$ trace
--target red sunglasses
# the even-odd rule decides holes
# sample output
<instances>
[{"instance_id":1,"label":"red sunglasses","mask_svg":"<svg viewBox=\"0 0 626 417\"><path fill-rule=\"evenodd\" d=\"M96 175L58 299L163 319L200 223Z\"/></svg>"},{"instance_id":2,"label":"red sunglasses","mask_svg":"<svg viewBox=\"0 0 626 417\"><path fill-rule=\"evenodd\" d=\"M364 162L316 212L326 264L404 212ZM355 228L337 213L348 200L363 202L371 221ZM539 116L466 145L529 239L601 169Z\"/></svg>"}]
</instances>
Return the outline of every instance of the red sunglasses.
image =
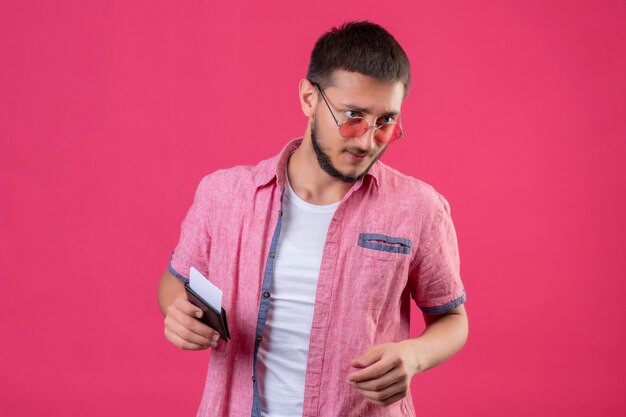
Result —
<instances>
[{"instance_id":1,"label":"red sunglasses","mask_svg":"<svg viewBox=\"0 0 626 417\"><path fill-rule=\"evenodd\" d=\"M374 138L376 142L382 145L386 144L390 144L403 137L403 129L400 123L383 123L370 126L365 118L359 116L351 117L340 123L334 114L319 84L312 82L312 84L316 86L320 93L339 129L340 134L347 139L361 136L370 128L374 128Z\"/></svg>"}]
</instances>

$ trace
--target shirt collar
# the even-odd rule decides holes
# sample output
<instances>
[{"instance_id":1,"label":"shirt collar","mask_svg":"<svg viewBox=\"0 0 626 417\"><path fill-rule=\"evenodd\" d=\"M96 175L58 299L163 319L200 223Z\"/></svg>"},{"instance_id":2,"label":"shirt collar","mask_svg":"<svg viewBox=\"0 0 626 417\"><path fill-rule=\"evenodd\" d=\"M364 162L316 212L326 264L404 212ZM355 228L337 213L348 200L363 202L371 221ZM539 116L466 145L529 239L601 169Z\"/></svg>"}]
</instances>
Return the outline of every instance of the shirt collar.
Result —
<instances>
[{"instance_id":1,"label":"shirt collar","mask_svg":"<svg viewBox=\"0 0 626 417\"><path fill-rule=\"evenodd\" d=\"M286 185L285 176L286 166L290 155L301 145L303 138L301 137L292 140L286 144L281 152L276 156L265 161L261 167L261 171L258 176L256 183L257 188L266 185L275 179L278 185L283 189ZM367 174L355 184L359 185L365 181L366 183L373 182L378 187L380 172L379 161L376 161L371 167Z\"/></svg>"}]
</instances>

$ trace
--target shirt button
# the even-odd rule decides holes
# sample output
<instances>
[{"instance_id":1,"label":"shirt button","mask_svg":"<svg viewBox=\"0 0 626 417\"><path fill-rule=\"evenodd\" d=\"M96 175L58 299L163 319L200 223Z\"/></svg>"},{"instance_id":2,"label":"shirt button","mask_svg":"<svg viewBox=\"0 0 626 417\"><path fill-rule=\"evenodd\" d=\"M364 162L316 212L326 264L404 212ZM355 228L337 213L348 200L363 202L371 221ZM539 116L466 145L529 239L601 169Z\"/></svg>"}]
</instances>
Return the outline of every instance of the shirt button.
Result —
<instances>
[{"instance_id":1,"label":"shirt button","mask_svg":"<svg viewBox=\"0 0 626 417\"><path fill-rule=\"evenodd\" d=\"M252 376L252 381L255 382L255 378L256 377Z\"/></svg>"},{"instance_id":2,"label":"shirt button","mask_svg":"<svg viewBox=\"0 0 626 417\"><path fill-rule=\"evenodd\" d=\"M275 252L272 252L268 255L272 258L275 258Z\"/></svg>"},{"instance_id":3,"label":"shirt button","mask_svg":"<svg viewBox=\"0 0 626 417\"><path fill-rule=\"evenodd\" d=\"M270 297L270 293L267 291L266 290L263 294L264 298L268 298Z\"/></svg>"},{"instance_id":4,"label":"shirt button","mask_svg":"<svg viewBox=\"0 0 626 417\"><path fill-rule=\"evenodd\" d=\"M256 337L256 341L259 342L263 341L262 340L262 336L260 335Z\"/></svg>"},{"instance_id":5,"label":"shirt button","mask_svg":"<svg viewBox=\"0 0 626 417\"><path fill-rule=\"evenodd\" d=\"M281 211L280 209L278 213L279 217L282 217L283 213L282 209Z\"/></svg>"}]
</instances>

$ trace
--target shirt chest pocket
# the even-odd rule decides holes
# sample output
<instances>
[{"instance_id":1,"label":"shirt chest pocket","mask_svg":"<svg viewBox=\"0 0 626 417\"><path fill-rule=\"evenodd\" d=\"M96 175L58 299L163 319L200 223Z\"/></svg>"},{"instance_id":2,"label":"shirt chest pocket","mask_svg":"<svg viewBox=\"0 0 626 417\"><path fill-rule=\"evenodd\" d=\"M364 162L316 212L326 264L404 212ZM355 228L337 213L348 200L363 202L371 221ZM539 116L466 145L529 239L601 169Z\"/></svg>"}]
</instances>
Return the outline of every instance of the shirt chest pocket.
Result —
<instances>
[{"instance_id":1,"label":"shirt chest pocket","mask_svg":"<svg viewBox=\"0 0 626 417\"><path fill-rule=\"evenodd\" d=\"M410 256L412 244L411 240L401 237L392 237L381 234L369 233L359 233L358 246L371 250L363 253L382 259L390 259L388 253L405 255Z\"/></svg>"},{"instance_id":2,"label":"shirt chest pocket","mask_svg":"<svg viewBox=\"0 0 626 417\"><path fill-rule=\"evenodd\" d=\"M373 233L360 233L354 249L355 256L353 260L359 284L357 292L362 306L368 309L382 309L397 302L406 285L411 254L412 243L408 238L396 237Z\"/></svg>"}]
</instances>

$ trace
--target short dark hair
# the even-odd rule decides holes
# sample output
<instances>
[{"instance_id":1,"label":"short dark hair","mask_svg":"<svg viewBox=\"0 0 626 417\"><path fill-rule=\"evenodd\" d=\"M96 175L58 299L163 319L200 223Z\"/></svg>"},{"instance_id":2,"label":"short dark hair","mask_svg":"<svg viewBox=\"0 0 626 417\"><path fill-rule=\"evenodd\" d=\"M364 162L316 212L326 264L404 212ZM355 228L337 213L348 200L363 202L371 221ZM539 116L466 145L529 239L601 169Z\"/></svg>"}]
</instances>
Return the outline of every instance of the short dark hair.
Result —
<instances>
[{"instance_id":1,"label":"short dark hair","mask_svg":"<svg viewBox=\"0 0 626 417\"><path fill-rule=\"evenodd\" d=\"M308 79L325 87L331 82L330 78L335 70L343 70L354 72L380 80L391 82L402 82L404 86L404 96L408 93L410 82L410 64L405 52L391 34L379 25L366 21L357 21L353 22L347 22L338 27L334 27L329 31L323 34L317 41L312 52L307 75Z\"/></svg>"}]
</instances>

